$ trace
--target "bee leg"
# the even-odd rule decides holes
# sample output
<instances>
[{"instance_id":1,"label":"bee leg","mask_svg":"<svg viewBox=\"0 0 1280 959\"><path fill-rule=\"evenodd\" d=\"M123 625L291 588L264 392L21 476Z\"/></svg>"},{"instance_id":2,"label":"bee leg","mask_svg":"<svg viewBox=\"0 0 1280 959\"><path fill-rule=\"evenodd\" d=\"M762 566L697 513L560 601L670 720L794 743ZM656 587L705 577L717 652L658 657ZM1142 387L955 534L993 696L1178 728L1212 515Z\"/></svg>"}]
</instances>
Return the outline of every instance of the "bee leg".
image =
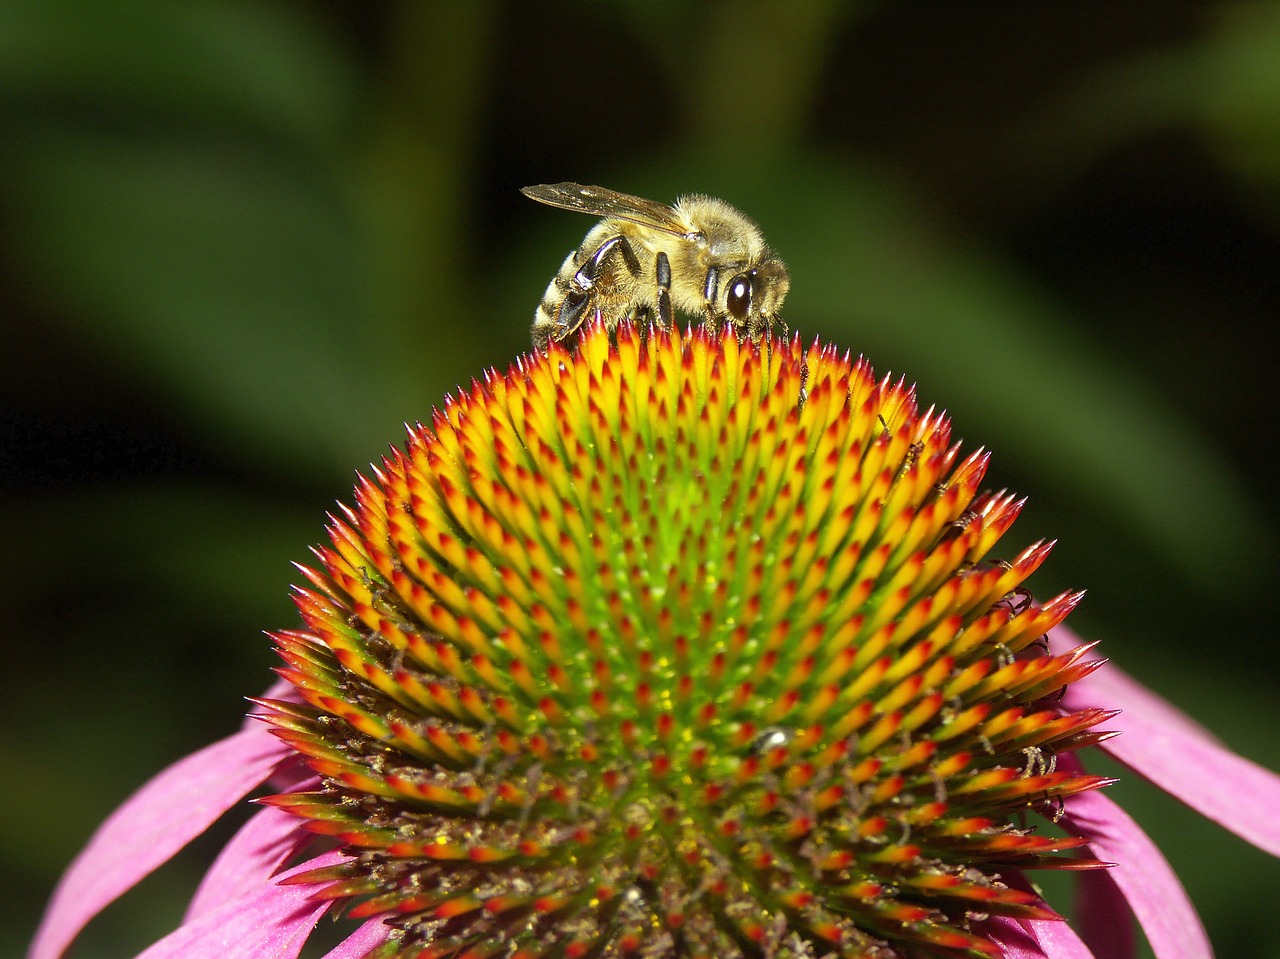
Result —
<instances>
[{"instance_id":1,"label":"bee leg","mask_svg":"<svg viewBox=\"0 0 1280 959\"><path fill-rule=\"evenodd\" d=\"M592 291L602 273L608 256L621 246L630 251L624 237L615 236L598 246L569 279L563 297L555 314L554 329L549 333L543 333L539 338L539 330L535 327L535 345L545 345L546 339L564 340L575 332L587 319L590 314L587 308L591 301ZM538 343L540 337L543 343Z\"/></svg>"},{"instance_id":2,"label":"bee leg","mask_svg":"<svg viewBox=\"0 0 1280 959\"><path fill-rule=\"evenodd\" d=\"M636 276L640 271L639 261L626 238L619 234L611 237L599 245L578 268L566 284L568 288L557 315L557 340L563 339L577 330L588 319L586 308L591 299L592 292L603 273L610 256L616 251L620 252L627 267Z\"/></svg>"},{"instance_id":3,"label":"bee leg","mask_svg":"<svg viewBox=\"0 0 1280 959\"><path fill-rule=\"evenodd\" d=\"M579 290L585 292L591 290L604 271L604 265L612 253L616 251L620 252L627 267L633 276L638 276L641 270L639 261L625 236L618 234L606 240L598 246L576 271L572 279L573 285Z\"/></svg>"},{"instance_id":4,"label":"bee leg","mask_svg":"<svg viewBox=\"0 0 1280 959\"><path fill-rule=\"evenodd\" d=\"M704 301L705 323L709 331L716 332L718 316L715 305L718 294L719 278L719 271L716 266L712 266L708 269L704 289Z\"/></svg>"},{"instance_id":5,"label":"bee leg","mask_svg":"<svg viewBox=\"0 0 1280 959\"><path fill-rule=\"evenodd\" d=\"M572 334L584 321L586 317L586 308L590 300L590 295L588 290L571 289L565 296L556 315L556 329L552 335L557 340L561 340Z\"/></svg>"},{"instance_id":6,"label":"bee leg","mask_svg":"<svg viewBox=\"0 0 1280 959\"><path fill-rule=\"evenodd\" d=\"M668 328L672 325L673 317L670 294L671 280L671 270L668 257L665 252L659 252L656 261L657 297L656 295L658 324L661 328Z\"/></svg>"},{"instance_id":7,"label":"bee leg","mask_svg":"<svg viewBox=\"0 0 1280 959\"><path fill-rule=\"evenodd\" d=\"M771 339L776 338L784 340L789 333L789 327L779 316L771 316L762 315L752 318L748 328L750 337L754 343L766 338Z\"/></svg>"}]
</instances>

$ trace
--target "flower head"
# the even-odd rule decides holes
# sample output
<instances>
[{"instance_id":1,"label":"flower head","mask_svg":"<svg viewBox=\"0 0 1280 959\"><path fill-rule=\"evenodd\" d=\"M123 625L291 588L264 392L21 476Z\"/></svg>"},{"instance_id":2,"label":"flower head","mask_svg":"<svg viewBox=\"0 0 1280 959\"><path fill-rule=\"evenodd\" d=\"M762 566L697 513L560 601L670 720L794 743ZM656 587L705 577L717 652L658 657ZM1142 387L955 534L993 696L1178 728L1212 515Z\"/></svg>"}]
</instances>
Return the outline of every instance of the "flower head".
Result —
<instances>
[{"instance_id":1,"label":"flower head","mask_svg":"<svg viewBox=\"0 0 1280 959\"><path fill-rule=\"evenodd\" d=\"M237 916L244 954L291 953L327 908L367 922L335 955L392 957L785 956L1085 956L1084 946L1027 882L1025 871L1052 867L1120 877L1091 885L1104 917L1129 899L1161 955L1194 955L1204 936L1162 859L1084 770L1076 751L1111 741L1099 728L1135 698L1120 678L1110 703L1090 676L1102 663L1057 628L1081 594L1036 602L1024 583L1050 552L1037 543L1000 560L994 551L1023 504L1012 494L982 492L985 453L960 454L944 414L918 410L913 390L826 346L774 339L757 345L705 331L640 333L624 324L613 339L597 325L569 351L555 343L453 398L360 485L296 596L305 628L275 635L287 686L256 702L277 743L251 728L221 748L261 757L206 806L219 809L269 774L292 772L211 871L183 926L147 955L199 955L204 938ZM209 819L165 832L144 874ZM100 902L68 906L60 895L49 914L74 926ZM51 933L48 919L33 959L54 956L73 934ZM279 875L315 835L331 848ZM104 855L92 847L68 877L66 891ZM103 829L115 841L154 796ZM1252 767L1256 787L1280 796L1274 776ZM171 793L203 764L166 782ZM1136 865L1150 891L1130 881Z\"/></svg>"}]
</instances>

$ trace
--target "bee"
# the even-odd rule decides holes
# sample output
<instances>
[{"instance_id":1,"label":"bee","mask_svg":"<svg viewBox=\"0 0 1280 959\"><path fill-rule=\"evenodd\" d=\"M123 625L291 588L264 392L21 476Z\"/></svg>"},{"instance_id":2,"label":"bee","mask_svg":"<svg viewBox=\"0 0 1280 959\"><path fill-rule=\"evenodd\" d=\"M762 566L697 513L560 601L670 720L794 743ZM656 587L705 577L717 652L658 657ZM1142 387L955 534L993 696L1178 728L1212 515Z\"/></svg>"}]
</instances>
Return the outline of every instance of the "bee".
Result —
<instances>
[{"instance_id":1,"label":"bee","mask_svg":"<svg viewBox=\"0 0 1280 959\"><path fill-rule=\"evenodd\" d=\"M587 234L581 245L567 256L536 310L531 335L536 348L568 338L591 318L601 318L609 330L625 319L671 326L674 309L689 315L702 315L711 329L731 329L737 336L758 340L776 325L786 331L778 313L791 283L785 264L768 247L757 224L724 201L698 194L683 196L670 206L596 186L565 182L524 187L522 194L553 207L604 217Z\"/></svg>"}]
</instances>

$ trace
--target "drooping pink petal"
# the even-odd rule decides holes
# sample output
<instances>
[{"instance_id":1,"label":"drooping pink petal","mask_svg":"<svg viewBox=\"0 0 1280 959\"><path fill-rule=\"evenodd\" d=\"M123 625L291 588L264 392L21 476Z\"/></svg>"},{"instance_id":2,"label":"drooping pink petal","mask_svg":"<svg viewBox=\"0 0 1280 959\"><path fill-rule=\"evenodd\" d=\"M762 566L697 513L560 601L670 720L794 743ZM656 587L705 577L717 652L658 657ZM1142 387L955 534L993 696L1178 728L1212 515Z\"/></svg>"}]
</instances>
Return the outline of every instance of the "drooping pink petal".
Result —
<instances>
[{"instance_id":1,"label":"drooping pink petal","mask_svg":"<svg viewBox=\"0 0 1280 959\"><path fill-rule=\"evenodd\" d=\"M91 918L192 840L250 791L265 780L290 751L261 724L257 724L187 756L157 775L129 798L105 820L63 876L47 908L28 954L29 959L57 959Z\"/></svg>"},{"instance_id":2,"label":"drooping pink petal","mask_svg":"<svg viewBox=\"0 0 1280 959\"><path fill-rule=\"evenodd\" d=\"M983 925L983 929L1001 949L1004 959L1095 959L1094 955L1075 933L1068 923L1060 921L1017 920L1005 917L994 917Z\"/></svg>"},{"instance_id":3,"label":"drooping pink petal","mask_svg":"<svg viewBox=\"0 0 1280 959\"><path fill-rule=\"evenodd\" d=\"M223 848L203 879L187 910L183 923L189 923L268 882L288 859L313 837L301 828L300 818L280 809L265 806L249 820Z\"/></svg>"},{"instance_id":4,"label":"drooping pink petal","mask_svg":"<svg viewBox=\"0 0 1280 959\"><path fill-rule=\"evenodd\" d=\"M387 940L390 930L380 917L367 922L336 947L325 955L322 959L362 959L370 951Z\"/></svg>"},{"instance_id":5,"label":"drooping pink petal","mask_svg":"<svg viewBox=\"0 0 1280 959\"><path fill-rule=\"evenodd\" d=\"M1138 952L1132 911L1116 883L1101 871L1084 871L1076 875L1077 900L1075 927L1084 941L1088 943L1097 959L1132 959Z\"/></svg>"},{"instance_id":6,"label":"drooping pink petal","mask_svg":"<svg viewBox=\"0 0 1280 959\"><path fill-rule=\"evenodd\" d=\"M1280 791L1280 776L1232 752L1195 721L1109 663L1069 687L1062 701L1063 709L1078 710L1092 707L1119 708L1124 712L1111 723L1124 732L1099 746L1160 788L1203 815L1271 854L1280 857ZM1059 628L1049 635L1056 652L1079 644L1078 638Z\"/></svg>"},{"instance_id":7,"label":"drooping pink petal","mask_svg":"<svg viewBox=\"0 0 1280 959\"><path fill-rule=\"evenodd\" d=\"M333 903L322 900L313 900L314 887L307 884L291 886L268 882L259 887L204 914L198 920L183 925L145 950L137 959L292 959L296 959L319 918ZM280 878L343 861L344 856L333 850L285 872Z\"/></svg>"},{"instance_id":8,"label":"drooping pink petal","mask_svg":"<svg viewBox=\"0 0 1280 959\"><path fill-rule=\"evenodd\" d=\"M1207 936L1193 906L1171 866L1138 825L1114 802L1097 790L1075 795L1066 801L1063 825L1070 832L1088 839L1091 854L1101 860L1117 863L1114 867L1098 874L1100 878L1116 885L1136 917L1158 959L1203 959L1213 954Z\"/></svg>"},{"instance_id":9,"label":"drooping pink petal","mask_svg":"<svg viewBox=\"0 0 1280 959\"><path fill-rule=\"evenodd\" d=\"M315 781L315 773L295 754L285 759L266 780L265 784L274 793L285 793L298 791L306 783Z\"/></svg>"}]
</instances>

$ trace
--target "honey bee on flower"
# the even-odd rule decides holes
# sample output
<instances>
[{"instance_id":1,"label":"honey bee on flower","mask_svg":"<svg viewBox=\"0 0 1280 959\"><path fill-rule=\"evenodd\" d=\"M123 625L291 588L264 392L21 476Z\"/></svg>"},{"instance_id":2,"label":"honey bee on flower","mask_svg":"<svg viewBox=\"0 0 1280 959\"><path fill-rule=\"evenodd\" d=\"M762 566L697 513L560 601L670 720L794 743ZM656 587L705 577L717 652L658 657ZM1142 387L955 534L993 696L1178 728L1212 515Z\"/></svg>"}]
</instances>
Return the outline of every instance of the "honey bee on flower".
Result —
<instances>
[{"instance_id":1,"label":"honey bee on flower","mask_svg":"<svg viewBox=\"0 0 1280 959\"><path fill-rule=\"evenodd\" d=\"M535 312L532 334L534 345L542 349L551 340L564 341L595 317L611 330L625 319L670 327L674 311L703 317L708 326L758 340L776 327L786 331L779 312L791 284L787 268L766 243L757 224L723 200L697 194L682 196L671 206L600 187L565 182L524 187L523 194L549 206L604 217L587 234L581 245L566 257Z\"/></svg>"}]
</instances>

